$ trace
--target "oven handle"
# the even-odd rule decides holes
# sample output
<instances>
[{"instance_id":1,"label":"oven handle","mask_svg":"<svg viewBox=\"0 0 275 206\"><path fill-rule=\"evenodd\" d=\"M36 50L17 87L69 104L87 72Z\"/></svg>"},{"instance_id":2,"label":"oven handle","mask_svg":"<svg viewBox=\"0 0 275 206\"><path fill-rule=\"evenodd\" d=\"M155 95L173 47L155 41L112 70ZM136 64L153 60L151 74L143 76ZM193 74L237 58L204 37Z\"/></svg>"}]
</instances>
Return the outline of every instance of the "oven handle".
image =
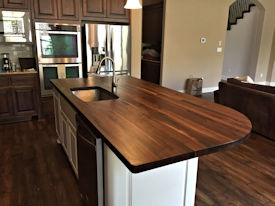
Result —
<instances>
[{"instance_id":1,"label":"oven handle","mask_svg":"<svg viewBox=\"0 0 275 206\"><path fill-rule=\"evenodd\" d=\"M79 34L80 36L80 32L75 32L61 31L43 31L39 32L43 35L44 34L67 34L78 35Z\"/></svg>"}]
</instances>

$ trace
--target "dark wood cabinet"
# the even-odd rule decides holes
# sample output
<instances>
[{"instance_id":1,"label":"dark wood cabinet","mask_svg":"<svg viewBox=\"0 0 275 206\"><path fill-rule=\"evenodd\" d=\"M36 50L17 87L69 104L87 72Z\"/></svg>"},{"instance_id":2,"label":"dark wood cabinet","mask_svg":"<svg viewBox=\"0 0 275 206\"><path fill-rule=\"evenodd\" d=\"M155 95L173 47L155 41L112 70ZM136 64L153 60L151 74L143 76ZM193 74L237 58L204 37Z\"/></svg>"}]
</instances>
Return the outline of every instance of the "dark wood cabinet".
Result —
<instances>
[{"instance_id":1,"label":"dark wood cabinet","mask_svg":"<svg viewBox=\"0 0 275 206\"><path fill-rule=\"evenodd\" d=\"M126 9L124 9L124 5L126 4L126 0L107 0L107 16L110 18L119 18L128 19L129 17L129 11Z\"/></svg>"},{"instance_id":2,"label":"dark wood cabinet","mask_svg":"<svg viewBox=\"0 0 275 206\"><path fill-rule=\"evenodd\" d=\"M0 8L4 7L3 6L3 0L0 0Z\"/></svg>"},{"instance_id":3,"label":"dark wood cabinet","mask_svg":"<svg viewBox=\"0 0 275 206\"><path fill-rule=\"evenodd\" d=\"M142 37L143 43L147 43L157 45L161 43L162 41L163 13L163 3L159 4L146 6L143 8L143 14L142 33Z\"/></svg>"},{"instance_id":4,"label":"dark wood cabinet","mask_svg":"<svg viewBox=\"0 0 275 206\"><path fill-rule=\"evenodd\" d=\"M106 17L107 14L106 9L106 0L83 0L83 16L86 17Z\"/></svg>"},{"instance_id":5,"label":"dark wood cabinet","mask_svg":"<svg viewBox=\"0 0 275 206\"><path fill-rule=\"evenodd\" d=\"M39 106L38 82L37 73L30 73L28 74L25 73L21 74L4 74L6 75L1 74L0 81L0 122L10 122L26 120L30 120L34 116L38 116Z\"/></svg>"},{"instance_id":6,"label":"dark wood cabinet","mask_svg":"<svg viewBox=\"0 0 275 206\"><path fill-rule=\"evenodd\" d=\"M160 84L160 62L148 60L142 60L141 67L141 79L152 82L153 83Z\"/></svg>"},{"instance_id":7,"label":"dark wood cabinet","mask_svg":"<svg viewBox=\"0 0 275 206\"><path fill-rule=\"evenodd\" d=\"M117 22L128 23L129 21L129 11L123 8L126 2L125 0L83 0L83 10L82 18L85 20L101 21L112 22Z\"/></svg>"},{"instance_id":8,"label":"dark wood cabinet","mask_svg":"<svg viewBox=\"0 0 275 206\"><path fill-rule=\"evenodd\" d=\"M80 4L79 0L58 0L58 18L61 19L75 20L79 20L79 10Z\"/></svg>"},{"instance_id":9,"label":"dark wood cabinet","mask_svg":"<svg viewBox=\"0 0 275 206\"><path fill-rule=\"evenodd\" d=\"M70 20L75 21L79 20L80 6L80 0L34 0L34 8L35 18L38 19L47 19L66 20Z\"/></svg>"},{"instance_id":10,"label":"dark wood cabinet","mask_svg":"<svg viewBox=\"0 0 275 206\"><path fill-rule=\"evenodd\" d=\"M35 18L50 19L57 19L58 15L57 12L57 4L56 0L34 0L34 10Z\"/></svg>"},{"instance_id":11,"label":"dark wood cabinet","mask_svg":"<svg viewBox=\"0 0 275 206\"><path fill-rule=\"evenodd\" d=\"M11 92L10 88L6 87L2 88L0 88L0 118L7 118L11 116L12 116L13 112L12 105Z\"/></svg>"},{"instance_id":12,"label":"dark wood cabinet","mask_svg":"<svg viewBox=\"0 0 275 206\"><path fill-rule=\"evenodd\" d=\"M15 87L11 90L13 90L13 94L14 110L16 115L35 114L36 112L36 106L35 102L37 94L34 87L33 87L27 86L29 87Z\"/></svg>"},{"instance_id":13,"label":"dark wood cabinet","mask_svg":"<svg viewBox=\"0 0 275 206\"><path fill-rule=\"evenodd\" d=\"M6 8L19 9L27 9L28 7L28 0L5 0L2 2L4 7ZM1 2L0 5L1 7Z\"/></svg>"}]
</instances>

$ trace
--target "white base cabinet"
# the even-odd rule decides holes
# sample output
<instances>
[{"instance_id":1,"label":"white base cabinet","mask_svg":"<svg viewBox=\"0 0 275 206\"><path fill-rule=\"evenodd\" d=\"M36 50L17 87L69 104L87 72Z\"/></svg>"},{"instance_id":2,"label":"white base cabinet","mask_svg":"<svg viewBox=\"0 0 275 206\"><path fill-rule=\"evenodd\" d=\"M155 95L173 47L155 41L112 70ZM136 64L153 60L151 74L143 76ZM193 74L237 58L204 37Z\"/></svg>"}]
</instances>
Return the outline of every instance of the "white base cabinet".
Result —
<instances>
[{"instance_id":1,"label":"white base cabinet","mask_svg":"<svg viewBox=\"0 0 275 206\"><path fill-rule=\"evenodd\" d=\"M54 102L55 122L56 130L58 137L58 141L62 146L75 173L78 178L78 168L77 147L77 140L76 119L75 121L76 115L76 111L69 104L60 94L59 92L54 89L53 96Z\"/></svg>"},{"instance_id":2,"label":"white base cabinet","mask_svg":"<svg viewBox=\"0 0 275 206\"><path fill-rule=\"evenodd\" d=\"M107 145L104 145L104 184L105 206L194 206L195 199L196 183L197 176L198 158L194 158L147 171L135 174L130 172L128 169L110 149Z\"/></svg>"}]
</instances>

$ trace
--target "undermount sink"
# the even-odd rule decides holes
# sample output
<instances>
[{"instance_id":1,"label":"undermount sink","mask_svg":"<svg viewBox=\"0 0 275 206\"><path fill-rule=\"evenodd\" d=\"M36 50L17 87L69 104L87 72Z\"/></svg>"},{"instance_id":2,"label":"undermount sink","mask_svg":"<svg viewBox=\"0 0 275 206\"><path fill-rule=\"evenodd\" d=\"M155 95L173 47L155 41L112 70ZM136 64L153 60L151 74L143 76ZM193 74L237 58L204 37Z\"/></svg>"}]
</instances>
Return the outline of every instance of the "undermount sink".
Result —
<instances>
[{"instance_id":1,"label":"undermount sink","mask_svg":"<svg viewBox=\"0 0 275 206\"><path fill-rule=\"evenodd\" d=\"M118 97L112 93L100 87L90 87L88 88L79 88L71 89L72 93L78 98L84 102L90 102L97 101L108 100L117 99Z\"/></svg>"}]
</instances>

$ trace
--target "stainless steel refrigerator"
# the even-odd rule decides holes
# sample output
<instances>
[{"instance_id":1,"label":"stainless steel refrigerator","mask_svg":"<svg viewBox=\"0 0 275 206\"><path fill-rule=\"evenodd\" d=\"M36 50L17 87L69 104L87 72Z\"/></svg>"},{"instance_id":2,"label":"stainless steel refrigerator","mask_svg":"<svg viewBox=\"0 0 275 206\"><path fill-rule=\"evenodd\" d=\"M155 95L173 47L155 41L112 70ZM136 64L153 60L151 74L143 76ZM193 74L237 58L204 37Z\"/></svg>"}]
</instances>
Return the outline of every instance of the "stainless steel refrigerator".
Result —
<instances>
[{"instance_id":1,"label":"stainless steel refrigerator","mask_svg":"<svg viewBox=\"0 0 275 206\"><path fill-rule=\"evenodd\" d=\"M87 76L90 76L96 72L98 66L101 59L105 57L109 57L113 58L115 66L115 70L117 75L129 75L130 73L131 60L130 35L130 27L126 25L118 25L96 24L85 24L82 32L84 33L83 39L85 43L84 50L83 60L85 69L84 72L87 72ZM111 62L107 60L102 65L100 69L102 75L112 75L112 66Z\"/></svg>"}]
</instances>

